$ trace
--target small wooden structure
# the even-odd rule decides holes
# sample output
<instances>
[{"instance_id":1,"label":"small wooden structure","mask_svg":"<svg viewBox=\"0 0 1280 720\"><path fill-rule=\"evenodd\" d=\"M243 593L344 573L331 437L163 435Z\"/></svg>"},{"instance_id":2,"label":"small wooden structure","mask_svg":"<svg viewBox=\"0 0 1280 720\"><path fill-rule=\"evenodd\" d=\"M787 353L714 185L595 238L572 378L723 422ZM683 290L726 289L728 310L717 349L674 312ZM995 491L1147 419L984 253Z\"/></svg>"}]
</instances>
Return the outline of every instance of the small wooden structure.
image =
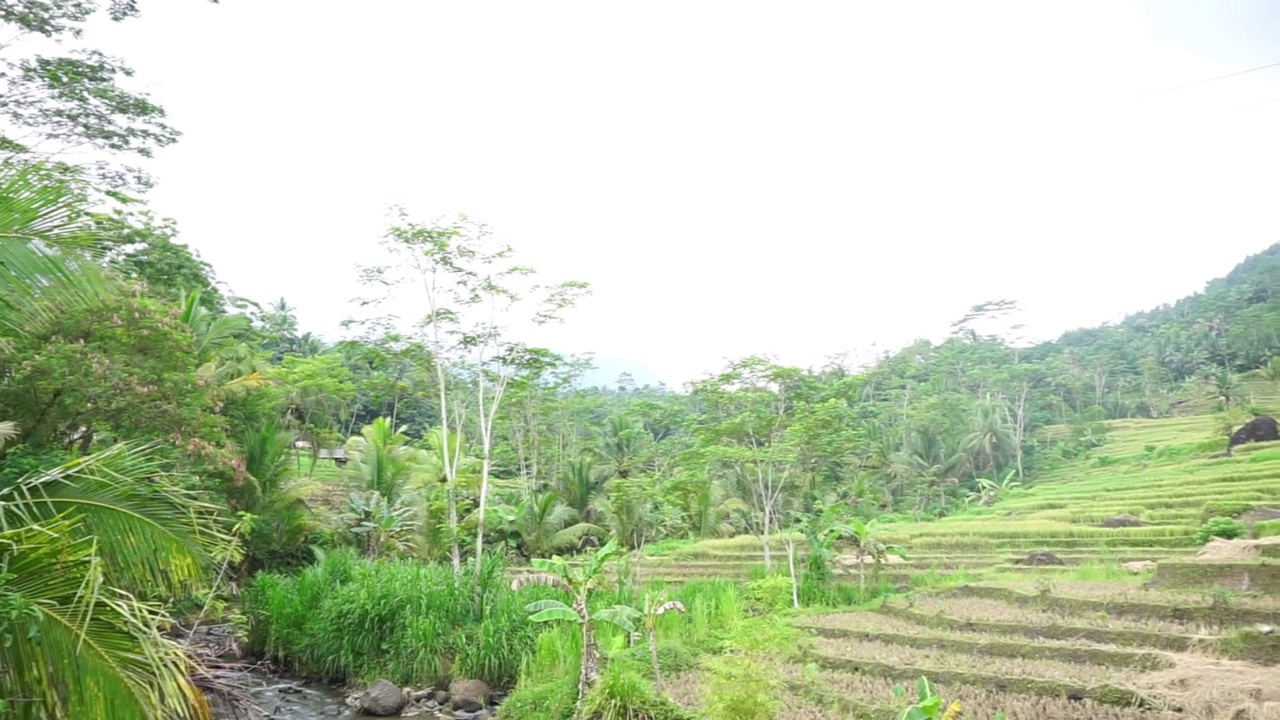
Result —
<instances>
[{"instance_id":1,"label":"small wooden structure","mask_svg":"<svg viewBox=\"0 0 1280 720\"><path fill-rule=\"evenodd\" d=\"M331 460L339 467L347 465L347 459L344 448L322 448L318 450L317 460Z\"/></svg>"}]
</instances>

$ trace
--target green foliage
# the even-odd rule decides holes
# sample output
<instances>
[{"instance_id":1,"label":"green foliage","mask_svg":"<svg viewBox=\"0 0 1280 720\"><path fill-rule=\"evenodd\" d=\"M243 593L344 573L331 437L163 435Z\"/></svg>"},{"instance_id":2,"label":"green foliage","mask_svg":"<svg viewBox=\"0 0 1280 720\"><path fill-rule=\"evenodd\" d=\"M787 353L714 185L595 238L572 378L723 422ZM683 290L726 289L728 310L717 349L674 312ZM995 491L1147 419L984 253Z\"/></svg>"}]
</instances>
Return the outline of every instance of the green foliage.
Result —
<instances>
[{"instance_id":1,"label":"green foliage","mask_svg":"<svg viewBox=\"0 0 1280 720\"><path fill-rule=\"evenodd\" d=\"M745 595L749 605L756 613L765 613L781 611L791 607L791 584L788 577L778 574L771 574L751 581L747 585Z\"/></svg>"},{"instance_id":2,"label":"green foliage","mask_svg":"<svg viewBox=\"0 0 1280 720\"><path fill-rule=\"evenodd\" d=\"M0 488L0 666L0 697L24 699L13 707L19 719L65 716L204 718L203 701L187 676L188 662L179 646L160 635L169 618L144 599L174 595L205 581L221 544L230 541L210 523L210 507L175 487L172 477L161 471L153 449L121 445L25 476Z\"/></svg>"},{"instance_id":3,"label":"green foliage","mask_svg":"<svg viewBox=\"0 0 1280 720\"><path fill-rule=\"evenodd\" d=\"M1254 523L1253 528L1253 533L1255 538L1262 538L1267 537L1280 536L1280 520L1267 520Z\"/></svg>"},{"instance_id":4,"label":"green foliage","mask_svg":"<svg viewBox=\"0 0 1280 720\"><path fill-rule=\"evenodd\" d=\"M126 278L136 282L154 299L171 301L194 291L199 291L201 306L209 312L219 314L225 310L226 300L217 286L212 267L188 247L175 241L179 232L173 219L159 219L150 211L128 211L117 209L110 214L94 217L99 231L110 241L111 251L107 260Z\"/></svg>"},{"instance_id":5,"label":"green foliage","mask_svg":"<svg viewBox=\"0 0 1280 720\"><path fill-rule=\"evenodd\" d=\"M917 692L915 702L903 709L898 716L898 720L958 720L964 715L960 701L946 702L937 694L931 682L925 677L921 677L917 682ZM906 689L900 685L893 687L894 696L903 699L906 695ZM1004 720L1005 714L999 711L991 720Z\"/></svg>"},{"instance_id":6,"label":"green foliage","mask_svg":"<svg viewBox=\"0 0 1280 720\"><path fill-rule=\"evenodd\" d=\"M783 684L766 659L746 654L731 654L710 658L704 663L707 671L705 681L706 701L702 716L712 720L775 720L782 707L781 697L783 690Z\"/></svg>"},{"instance_id":7,"label":"green foliage","mask_svg":"<svg viewBox=\"0 0 1280 720\"><path fill-rule=\"evenodd\" d=\"M1203 545L1214 538L1231 539L1242 538L1246 532L1245 524L1233 518L1223 517L1214 517L1205 522L1197 531L1195 537L1196 542Z\"/></svg>"},{"instance_id":8,"label":"green foliage","mask_svg":"<svg viewBox=\"0 0 1280 720\"><path fill-rule=\"evenodd\" d=\"M578 715L585 720L693 720L691 715L665 697L655 693L652 685L643 674L643 666L615 658L604 670L598 683L584 699Z\"/></svg>"},{"instance_id":9,"label":"green foliage","mask_svg":"<svg viewBox=\"0 0 1280 720\"><path fill-rule=\"evenodd\" d=\"M482 574L455 575L450 567L403 561L366 561L343 550L323 554L318 562L295 576L266 573L258 576L245 592L245 608L251 622L250 646L296 670L335 679L357 682L383 677L397 683L418 686L451 676L479 678L495 686L509 686L516 680L522 663L533 651L538 632L524 610L529 594L511 592L502 577L504 567L496 560L487 560Z\"/></svg>"},{"instance_id":10,"label":"green foliage","mask_svg":"<svg viewBox=\"0 0 1280 720\"><path fill-rule=\"evenodd\" d=\"M577 687L576 676L578 671L576 667L571 672L549 675L537 682L533 678L522 679L498 709L498 720L572 720L577 703Z\"/></svg>"}]
</instances>

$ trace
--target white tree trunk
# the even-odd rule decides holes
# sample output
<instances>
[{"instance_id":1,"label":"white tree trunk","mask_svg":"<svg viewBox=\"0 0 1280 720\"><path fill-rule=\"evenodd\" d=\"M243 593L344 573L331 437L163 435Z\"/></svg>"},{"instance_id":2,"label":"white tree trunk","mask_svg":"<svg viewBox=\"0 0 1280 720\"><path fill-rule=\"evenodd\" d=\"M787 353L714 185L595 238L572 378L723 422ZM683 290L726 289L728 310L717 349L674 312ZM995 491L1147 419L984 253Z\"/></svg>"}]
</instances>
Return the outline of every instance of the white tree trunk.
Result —
<instances>
[{"instance_id":1,"label":"white tree trunk","mask_svg":"<svg viewBox=\"0 0 1280 720\"><path fill-rule=\"evenodd\" d=\"M793 607L799 610L800 604L798 596L798 582L796 572L794 559L795 555L795 545L794 540L788 538L787 543L788 561L791 583Z\"/></svg>"},{"instance_id":2,"label":"white tree trunk","mask_svg":"<svg viewBox=\"0 0 1280 720\"><path fill-rule=\"evenodd\" d=\"M771 521L770 504L767 499L764 504L763 513L763 555L766 572L772 572L772 561L770 545L770 529Z\"/></svg>"}]
</instances>

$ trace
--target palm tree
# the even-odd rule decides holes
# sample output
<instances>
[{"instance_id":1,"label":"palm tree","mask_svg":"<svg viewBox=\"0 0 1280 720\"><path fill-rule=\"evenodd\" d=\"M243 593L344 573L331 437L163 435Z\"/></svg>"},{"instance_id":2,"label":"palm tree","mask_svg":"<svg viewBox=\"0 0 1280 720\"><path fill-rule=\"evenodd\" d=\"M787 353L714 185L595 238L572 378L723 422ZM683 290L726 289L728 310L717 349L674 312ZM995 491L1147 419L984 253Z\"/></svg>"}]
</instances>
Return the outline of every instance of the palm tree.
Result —
<instances>
[{"instance_id":1,"label":"palm tree","mask_svg":"<svg viewBox=\"0 0 1280 720\"><path fill-rule=\"evenodd\" d=\"M975 470L994 473L998 467L1003 465L1011 453L1014 440L1010 427L1006 424L995 406L990 403L981 403L976 408L973 423L973 431L967 436L965 444L976 460L973 464Z\"/></svg>"},{"instance_id":2,"label":"palm tree","mask_svg":"<svg viewBox=\"0 0 1280 720\"><path fill-rule=\"evenodd\" d=\"M575 522L579 517L577 512L569 506L554 492L544 491L533 495L523 501L514 511L500 506L499 511L506 515L508 531L519 536L524 553L531 558L545 555L579 545L584 535L604 532L598 526L584 522Z\"/></svg>"},{"instance_id":3,"label":"palm tree","mask_svg":"<svg viewBox=\"0 0 1280 720\"><path fill-rule=\"evenodd\" d=\"M303 547L315 526L305 499L317 486L313 483L291 479L294 468L291 455L295 433L282 429L279 419L271 419L256 429L246 432L240 443L244 459L245 481L228 493L232 509L254 515L247 568L261 567L266 552L290 554Z\"/></svg>"},{"instance_id":4,"label":"palm tree","mask_svg":"<svg viewBox=\"0 0 1280 720\"><path fill-rule=\"evenodd\" d=\"M596 467L589 458L581 457L567 465L564 473L559 476L556 489L561 498L585 521L592 521L599 515L603 505L605 487L610 478L610 472Z\"/></svg>"},{"instance_id":5,"label":"palm tree","mask_svg":"<svg viewBox=\"0 0 1280 720\"><path fill-rule=\"evenodd\" d=\"M643 429L627 416L618 415L608 418L606 425L599 433L599 453L608 463L613 475L626 480L634 470L640 455L645 434Z\"/></svg>"},{"instance_id":6,"label":"palm tree","mask_svg":"<svg viewBox=\"0 0 1280 720\"><path fill-rule=\"evenodd\" d=\"M377 491L388 502L394 504L400 499L400 494L412 477L423 469L424 461L423 453L408 445L408 438L404 433L405 428L395 429L388 418L378 417L372 423L363 427L360 436L349 438L346 449L354 461L366 491Z\"/></svg>"},{"instance_id":7,"label":"palm tree","mask_svg":"<svg viewBox=\"0 0 1280 720\"><path fill-rule=\"evenodd\" d=\"M197 374L214 384L223 395L262 386L266 383L265 366L240 339L253 328L250 319L243 315L220 315L210 312L201 302L202 292L198 290L182 295L180 320L191 332L200 364Z\"/></svg>"}]
</instances>

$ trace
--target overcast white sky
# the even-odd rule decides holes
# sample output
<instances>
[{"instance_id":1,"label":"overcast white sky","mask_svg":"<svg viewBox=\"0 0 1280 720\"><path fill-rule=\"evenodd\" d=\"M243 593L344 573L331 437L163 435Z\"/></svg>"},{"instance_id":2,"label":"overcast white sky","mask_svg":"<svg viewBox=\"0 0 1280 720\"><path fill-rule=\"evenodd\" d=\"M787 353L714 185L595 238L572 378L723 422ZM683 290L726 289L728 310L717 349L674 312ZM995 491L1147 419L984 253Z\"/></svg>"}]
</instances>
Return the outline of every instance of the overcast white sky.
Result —
<instances>
[{"instance_id":1,"label":"overcast white sky","mask_svg":"<svg viewBox=\"0 0 1280 720\"><path fill-rule=\"evenodd\" d=\"M562 352L594 351L609 379L622 370L677 386L744 354L763 352L797 365L820 364L829 354L940 336L971 304L994 297L1020 300L1035 333L1044 337L1179 298L1279 239L1275 209L1280 183L1280 104L1243 107L1280 98L1280 68L1144 98L1141 94L1280 60L1279 23L1267 0L1130 2L1115 0L1039 2L488 2L281 0L151 0L140 20L96 30L91 40L127 58L185 136L151 165L161 182L150 198L235 291L264 302L283 295L298 308L302 326L334 337L358 290L354 265L372 252L389 204L402 203L424 218L463 211L486 222L546 276L589 280L595 292L546 342Z\"/></svg>"}]
</instances>

